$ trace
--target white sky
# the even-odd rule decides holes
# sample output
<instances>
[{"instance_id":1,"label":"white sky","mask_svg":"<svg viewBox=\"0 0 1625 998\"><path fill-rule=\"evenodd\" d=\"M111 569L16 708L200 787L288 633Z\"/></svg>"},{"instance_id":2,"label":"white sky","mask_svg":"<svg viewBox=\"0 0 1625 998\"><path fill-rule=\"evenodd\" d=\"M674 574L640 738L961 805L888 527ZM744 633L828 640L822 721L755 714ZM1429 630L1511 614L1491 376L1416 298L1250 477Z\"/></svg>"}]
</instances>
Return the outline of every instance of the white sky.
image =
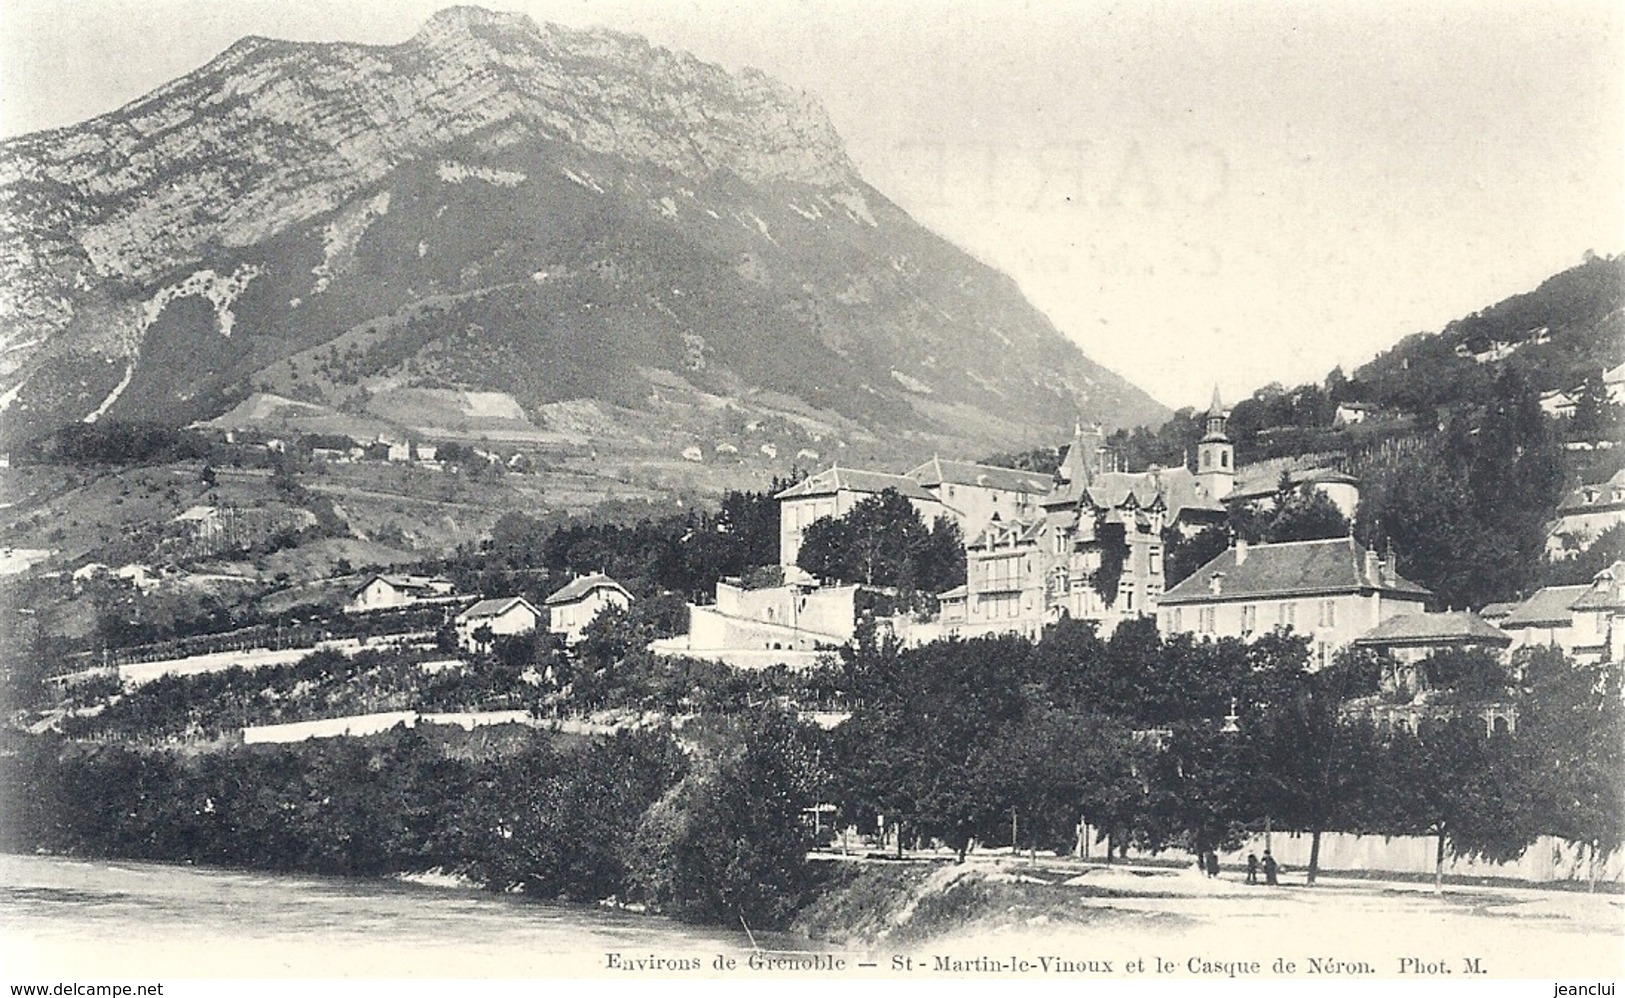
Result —
<instances>
[{"instance_id":1,"label":"white sky","mask_svg":"<svg viewBox=\"0 0 1625 998\"><path fill-rule=\"evenodd\" d=\"M1017 279L1032 301L1089 354L1172 405L1204 405L1215 381L1232 400L1267 382L1317 380L1335 364L1356 365L1411 331L1437 328L1580 261L1582 252L1619 253L1625 221L1622 129L1625 125L1625 6L1606 0L1433 0L1429 2L1068 2L968 0L486 0L488 5L575 27L612 26L734 69L752 64L821 98L865 178L923 222ZM247 33L302 40L403 41L443 0L7 0L0 4L0 135L66 124L112 109L198 66Z\"/></svg>"}]
</instances>

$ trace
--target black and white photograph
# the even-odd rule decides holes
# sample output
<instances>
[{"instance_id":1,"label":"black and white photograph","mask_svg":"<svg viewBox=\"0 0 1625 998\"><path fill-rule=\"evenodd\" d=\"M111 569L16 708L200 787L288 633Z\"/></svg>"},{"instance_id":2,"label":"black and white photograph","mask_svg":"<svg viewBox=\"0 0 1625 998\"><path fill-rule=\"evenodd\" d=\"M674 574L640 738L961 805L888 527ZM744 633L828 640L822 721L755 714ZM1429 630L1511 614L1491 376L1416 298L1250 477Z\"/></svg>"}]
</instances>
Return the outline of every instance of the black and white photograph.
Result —
<instances>
[{"instance_id":1,"label":"black and white photograph","mask_svg":"<svg viewBox=\"0 0 1625 998\"><path fill-rule=\"evenodd\" d=\"M942 990L970 982L1169 993L1196 988L1613 995L1625 966L1625 8L1610 0L1026 0L80 0L0 2L0 983L15 995L281 994L304 978L328 993L527 994L568 981L627 987Z\"/></svg>"}]
</instances>

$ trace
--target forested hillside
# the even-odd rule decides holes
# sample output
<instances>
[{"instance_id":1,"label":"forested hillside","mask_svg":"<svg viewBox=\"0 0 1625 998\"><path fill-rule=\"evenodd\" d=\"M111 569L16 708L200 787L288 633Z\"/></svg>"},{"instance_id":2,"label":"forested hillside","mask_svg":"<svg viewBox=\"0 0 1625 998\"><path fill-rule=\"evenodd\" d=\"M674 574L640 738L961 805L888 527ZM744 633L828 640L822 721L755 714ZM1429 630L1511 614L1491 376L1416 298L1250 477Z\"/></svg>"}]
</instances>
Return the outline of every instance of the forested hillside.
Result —
<instances>
[{"instance_id":1,"label":"forested hillside","mask_svg":"<svg viewBox=\"0 0 1625 998\"><path fill-rule=\"evenodd\" d=\"M1538 287L1450 323L1441 332L1414 334L1349 375L1337 368L1319 384L1269 385L1232 404L1228 426L1243 477L1265 460L1338 467L1362 479L1362 500L1354 528L1361 542L1396 554L1402 574L1431 588L1445 606L1472 607L1516 597L1546 583L1575 581L1568 562L1548 564L1544 548L1547 528L1565 491L1581 482L1602 481L1625 461L1619 447L1625 407L1610 402L1602 375L1625 360L1625 259L1588 256L1583 263L1543 281ZM1156 430L1117 431L1106 441L1116 460L1129 469L1193 462L1202 429L1202 413L1186 407ZM1542 408L1542 397L1558 390L1579 396L1572 415L1555 416ZM1621 555L1617 530L1581 560L1591 566ZM1032 463L1034 454L1009 456L1004 463Z\"/></svg>"}]
</instances>

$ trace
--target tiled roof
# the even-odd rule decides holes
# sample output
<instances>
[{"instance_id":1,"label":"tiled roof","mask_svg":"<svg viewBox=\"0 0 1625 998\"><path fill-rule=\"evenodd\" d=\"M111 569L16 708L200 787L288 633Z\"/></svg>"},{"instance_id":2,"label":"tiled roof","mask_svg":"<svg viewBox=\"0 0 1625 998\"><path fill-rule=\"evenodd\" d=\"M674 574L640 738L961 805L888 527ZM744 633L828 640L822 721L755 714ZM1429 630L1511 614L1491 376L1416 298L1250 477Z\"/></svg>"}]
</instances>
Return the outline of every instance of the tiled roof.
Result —
<instances>
[{"instance_id":1,"label":"tiled roof","mask_svg":"<svg viewBox=\"0 0 1625 998\"><path fill-rule=\"evenodd\" d=\"M405 588L418 587L426 587L434 581L433 577L423 576L389 574L380 577L392 585Z\"/></svg>"},{"instance_id":2,"label":"tiled roof","mask_svg":"<svg viewBox=\"0 0 1625 998\"><path fill-rule=\"evenodd\" d=\"M437 583L450 587L450 580L437 576L424 576L400 574L378 574L369 577L352 592L359 593L377 579L396 589L406 591L418 591L427 590Z\"/></svg>"},{"instance_id":3,"label":"tiled roof","mask_svg":"<svg viewBox=\"0 0 1625 998\"><path fill-rule=\"evenodd\" d=\"M1487 620L1503 618L1511 614L1518 605L1517 601L1511 602L1498 602L1485 605L1479 612L1480 617Z\"/></svg>"},{"instance_id":4,"label":"tiled roof","mask_svg":"<svg viewBox=\"0 0 1625 998\"><path fill-rule=\"evenodd\" d=\"M1325 540L1249 545L1245 558L1238 562L1236 547L1229 548L1159 598L1162 605L1290 596L1378 591L1426 598L1430 591L1394 573L1374 577L1366 572L1367 550L1350 537ZM1216 573L1222 573L1220 592L1211 592L1211 578Z\"/></svg>"},{"instance_id":5,"label":"tiled roof","mask_svg":"<svg viewBox=\"0 0 1625 998\"><path fill-rule=\"evenodd\" d=\"M1009 545L1031 543L1035 542L1043 529L1044 521L1040 520L1030 522L1019 520L1005 521L993 520L967 544L966 548L977 548L986 547L995 542Z\"/></svg>"},{"instance_id":6,"label":"tiled roof","mask_svg":"<svg viewBox=\"0 0 1625 998\"><path fill-rule=\"evenodd\" d=\"M1080 482L1068 482L1057 486L1049 493L1040 499L1040 504L1046 508L1053 508L1067 506L1075 506L1084 492L1085 486Z\"/></svg>"},{"instance_id":7,"label":"tiled roof","mask_svg":"<svg viewBox=\"0 0 1625 998\"><path fill-rule=\"evenodd\" d=\"M1625 509L1625 500L1613 498L1616 490L1625 490L1625 469L1620 469L1604 483L1583 485L1569 492L1558 506L1558 515L1608 511Z\"/></svg>"},{"instance_id":8,"label":"tiled roof","mask_svg":"<svg viewBox=\"0 0 1625 998\"><path fill-rule=\"evenodd\" d=\"M1109 472L1095 476L1087 488L1090 501L1100 507L1110 509L1120 506L1131 496L1140 508L1149 508L1160 499L1170 521L1187 511L1224 512L1224 504L1209 495L1196 476L1184 467L1167 469L1135 473Z\"/></svg>"},{"instance_id":9,"label":"tiled roof","mask_svg":"<svg viewBox=\"0 0 1625 998\"><path fill-rule=\"evenodd\" d=\"M1571 609L1582 611L1611 610L1625 608L1625 603L1615 582L1625 576L1625 561L1617 561L1598 574L1588 592L1573 603Z\"/></svg>"},{"instance_id":10,"label":"tiled roof","mask_svg":"<svg viewBox=\"0 0 1625 998\"><path fill-rule=\"evenodd\" d=\"M1572 622L1571 606L1588 592L1590 587L1586 585L1543 587L1518 605L1511 614L1500 623L1501 629L1550 625L1566 625Z\"/></svg>"},{"instance_id":11,"label":"tiled roof","mask_svg":"<svg viewBox=\"0 0 1625 998\"><path fill-rule=\"evenodd\" d=\"M1254 500L1274 495L1278 490L1280 482L1280 468L1275 468L1273 474L1261 473L1247 474L1240 479L1227 497L1226 501ZM1359 479L1335 469L1322 467L1318 468L1294 469L1288 472L1293 488L1309 485L1323 485L1336 484L1359 485Z\"/></svg>"},{"instance_id":12,"label":"tiled roof","mask_svg":"<svg viewBox=\"0 0 1625 998\"><path fill-rule=\"evenodd\" d=\"M842 490L877 495L887 489L894 489L907 498L937 502L935 497L912 478L907 476L842 468L835 466L818 473L777 494L775 498L779 500L813 496L832 495Z\"/></svg>"},{"instance_id":13,"label":"tiled roof","mask_svg":"<svg viewBox=\"0 0 1625 998\"><path fill-rule=\"evenodd\" d=\"M481 600L459 614L459 619L470 620L475 619L494 618L500 616L516 605L523 605L539 616L538 611L524 597L510 597Z\"/></svg>"},{"instance_id":14,"label":"tiled roof","mask_svg":"<svg viewBox=\"0 0 1625 998\"><path fill-rule=\"evenodd\" d=\"M1424 613L1402 614L1388 619L1354 641L1358 645L1397 645L1449 643L1511 645L1512 637L1470 612L1460 611L1434 614Z\"/></svg>"},{"instance_id":15,"label":"tiled roof","mask_svg":"<svg viewBox=\"0 0 1625 998\"><path fill-rule=\"evenodd\" d=\"M631 594L620 584L606 575L596 573L576 578L547 597L544 603L549 606L572 602L585 597L589 593L600 588L611 588L619 591L630 599Z\"/></svg>"},{"instance_id":16,"label":"tiled roof","mask_svg":"<svg viewBox=\"0 0 1625 998\"><path fill-rule=\"evenodd\" d=\"M961 585L952 589L938 594L937 597L940 601L948 601L968 598L968 587L965 585Z\"/></svg>"},{"instance_id":17,"label":"tiled roof","mask_svg":"<svg viewBox=\"0 0 1625 998\"><path fill-rule=\"evenodd\" d=\"M946 484L973 486L1040 495L1048 494L1053 484L1053 476L1030 471L933 458L908 472L907 476L925 487Z\"/></svg>"}]
</instances>

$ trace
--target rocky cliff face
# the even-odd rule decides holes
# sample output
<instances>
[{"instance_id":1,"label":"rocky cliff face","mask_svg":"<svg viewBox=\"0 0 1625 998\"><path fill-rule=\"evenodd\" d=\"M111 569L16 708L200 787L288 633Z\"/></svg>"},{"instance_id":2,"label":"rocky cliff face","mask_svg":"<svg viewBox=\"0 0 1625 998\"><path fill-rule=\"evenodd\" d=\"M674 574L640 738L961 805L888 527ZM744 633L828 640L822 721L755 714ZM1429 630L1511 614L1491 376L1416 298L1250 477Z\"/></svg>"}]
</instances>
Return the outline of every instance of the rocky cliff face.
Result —
<instances>
[{"instance_id":1,"label":"rocky cliff face","mask_svg":"<svg viewBox=\"0 0 1625 998\"><path fill-rule=\"evenodd\" d=\"M530 408L579 397L638 407L672 378L704 396L770 399L781 411L802 406L878 431L893 426L954 440L1029 436L1085 416L1120 424L1158 418L1161 407L1068 345L1007 281L929 234L860 180L817 102L751 70L736 75L622 34L538 26L527 18L460 6L435 15L411 41L390 48L245 39L202 68L105 117L0 145L0 380L1 432L14 441L60 421L113 415L178 420L212 416L254 390L271 388L316 401L363 406L368 395L408 385L506 390Z\"/></svg>"}]
</instances>

